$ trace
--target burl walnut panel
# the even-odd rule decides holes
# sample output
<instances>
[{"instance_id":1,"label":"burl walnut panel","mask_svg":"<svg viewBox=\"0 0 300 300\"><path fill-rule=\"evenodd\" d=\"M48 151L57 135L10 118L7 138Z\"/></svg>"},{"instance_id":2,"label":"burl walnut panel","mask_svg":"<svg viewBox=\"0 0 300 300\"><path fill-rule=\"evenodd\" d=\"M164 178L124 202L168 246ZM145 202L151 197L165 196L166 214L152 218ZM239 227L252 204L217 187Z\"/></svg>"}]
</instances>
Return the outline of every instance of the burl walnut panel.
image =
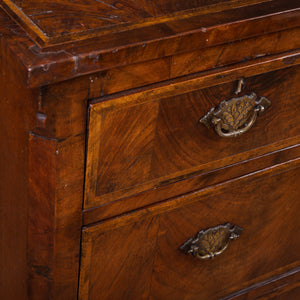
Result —
<instances>
[{"instance_id":1,"label":"burl walnut panel","mask_svg":"<svg viewBox=\"0 0 300 300\"><path fill-rule=\"evenodd\" d=\"M212 192L199 191L157 206L83 229L81 274L79 295L81 300L113 299L218 299L228 294L289 270L300 266L300 257L299 253L300 241L298 231L300 223L298 213L300 208L299 195L299 158L286 164L282 164L265 171L251 174L242 179L238 179L215 187ZM180 251L179 247L190 238L194 237L199 230L214 227L228 222L240 226L243 230L238 239L232 242L221 255L211 260L201 260Z\"/></svg>"},{"instance_id":2,"label":"burl walnut panel","mask_svg":"<svg viewBox=\"0 0 300 300\"><path fill-rule=\"evenodd\" d=\"M118 99L105 102L102 110L102 102L93 104L91 108L89 130L85 209L110 202L126 196L165 184L171 180L175 181L200 171L205 171L208 164L218 162L219 167L238 162L243 158L235 155L265 146L265 154L273 143L290 138L294 138L300 133L299 120L300 110L296 100L300 97L297 85L300 79L299 66L276 71L254 77L246 78L240 94L236 95L237 81L224 84L187 93L175 90L174 96L162 98L154 93L147 95L145 102L138 105L126 105L119 108L117 104ZM218 105L221 101L245 95L250 95L254 91L258 97L265 97L271 101L271 107L260 116L252 128L241 136L234 138L220 138L213 129L208 129L198 122L210 109Z\"/></svg>"}]
</instances>

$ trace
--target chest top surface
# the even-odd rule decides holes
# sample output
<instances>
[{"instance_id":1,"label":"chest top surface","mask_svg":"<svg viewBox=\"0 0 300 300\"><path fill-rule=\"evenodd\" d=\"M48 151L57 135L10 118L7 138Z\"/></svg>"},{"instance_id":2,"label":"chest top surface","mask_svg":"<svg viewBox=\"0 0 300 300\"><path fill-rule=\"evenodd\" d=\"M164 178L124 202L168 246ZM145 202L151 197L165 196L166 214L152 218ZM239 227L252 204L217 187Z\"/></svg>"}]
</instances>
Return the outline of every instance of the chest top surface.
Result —
<instances>
[{"instance_id":1,"label":"chest top surface","mask_svg":"<svg viewBox=\"0 0 300 300\"><path fill-rule=\"evenodd\" d=\"M24 80L29 87L38 87L70 79L76 77L123 66L152 61L184 53L276 32L300 26L300 0L184 0L131 0L127 1L97 0L56 0L52 1L32 0L0 0L0 39L5 42L16 57L16 62L23 68Z\"/></svg>"},{"instance_id":2,"label":"chest top surface","mask_svg":"<svg viewBox=\"0 0 300 300\"><path fill-rule=\"evenodd\" d=\"M117 1L113 0L56 0L52 1L30 0L3 0L3 5L6 11L20 24L25 27L33 39L41 46L52 45L73 40L83 39L105 33L144 27L155 24L159 24L171 19L179 19L205 12L208 9L223 9L269 1L267 0L199 0L195 1L189 0L182 1L176 0L159 0L155 1L139 0L121 0Z\"/></svg>"}]
</instances>

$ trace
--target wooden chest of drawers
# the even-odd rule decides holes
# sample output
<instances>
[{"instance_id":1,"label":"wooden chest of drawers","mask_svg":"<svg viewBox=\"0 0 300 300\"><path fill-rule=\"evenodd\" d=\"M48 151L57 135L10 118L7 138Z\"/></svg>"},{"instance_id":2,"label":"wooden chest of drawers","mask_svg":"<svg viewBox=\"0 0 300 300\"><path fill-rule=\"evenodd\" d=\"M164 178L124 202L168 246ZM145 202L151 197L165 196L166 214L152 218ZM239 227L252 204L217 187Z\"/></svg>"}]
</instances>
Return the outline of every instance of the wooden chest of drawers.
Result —
<instances>
[{"instance_id":1,"label":"wooden chest of drawers","mask_svg":"<svg viewBox=\"0 0 300 300\"><path fill-rule=\"evenodd\" d=\"M300 295L300 172L300 5L299 1L268 0L130 1L30 1L2 0L0 14L0 129L1 137L0 160L0 221L1 227L0 250L0 298L5 300L40 299L122 300L151 299L177 300L186 299L298 299Z\"/></svg>"}]
</instances>

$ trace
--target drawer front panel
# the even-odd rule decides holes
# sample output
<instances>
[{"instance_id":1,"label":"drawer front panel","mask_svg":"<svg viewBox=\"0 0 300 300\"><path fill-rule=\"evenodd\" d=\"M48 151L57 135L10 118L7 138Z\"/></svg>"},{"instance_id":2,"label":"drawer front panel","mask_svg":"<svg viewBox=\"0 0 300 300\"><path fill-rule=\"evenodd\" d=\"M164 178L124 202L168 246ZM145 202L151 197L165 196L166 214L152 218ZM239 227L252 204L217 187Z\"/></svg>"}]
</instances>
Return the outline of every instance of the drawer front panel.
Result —
<instances>
[{"instance_id":1,"label":"drawer front panel","mask_svg":"<svg viewBox=\"0 0 300 300\"><path fill-rule=\"evenodd\" d=\"M92 105L90 114L86 186L85 209L104 204L156 187L212 169L222 167L255 156L256 149L260 149L260 155L270 151L270 145L276 142L297 136L300 131L300 108L298 103L300 92L298 86L300 78L299 67L293 67L247 78L241 86L241 91L237 96L238 81L230 82L216 86L197 90L187 93L176 92L177 94L164 98L147 96L143 104L118 106L118 99L108 100L102 110L102 102ZM246 131L241 136L232 138L221 137L213 130L214 124L210 130L198 121L209 112L212 108L221 107L220 102L235 98L243 99L230 107L223 115L234 129L229 129L235 136L238 131ZM256 119L257 112L249 112L249 104L254 92L257 96L257 101L267 98L272 105ZM224 125L221 130L226 137L228 128ZM212 123L219 117L215 115L208 121ZM250 126L252 116L255 120L254 125Z\"/></svg>"},{"instance_id":2,"label":"drawer front panel","mask_svg":"<svg viewBox=\"0 0 300 300\"><path fill-rule=\"evenodd\" d=\"M268 175L251 174L245 181L238 180L225 184L222 189L218 187L205 195L200 192L153 207L147 210L102 223L83 230L82 256L80 282L80 299L124 299L218 299L236 291L296 267L300 265L299 213L300 205L299 199L300 195L299 183L300 167L289 171L282 169ZM192 255L187 255L179 249L189 238L194 238L200 230L214 227L229 222L244 229L235 231L240 236L231 242L222 254L207 260L198 259ZM222 252L228 241L220 242L223 236L216 231L202 242L208 253ZM296 165L294 160L288 165Z\"/></svg>"}]
</instances>

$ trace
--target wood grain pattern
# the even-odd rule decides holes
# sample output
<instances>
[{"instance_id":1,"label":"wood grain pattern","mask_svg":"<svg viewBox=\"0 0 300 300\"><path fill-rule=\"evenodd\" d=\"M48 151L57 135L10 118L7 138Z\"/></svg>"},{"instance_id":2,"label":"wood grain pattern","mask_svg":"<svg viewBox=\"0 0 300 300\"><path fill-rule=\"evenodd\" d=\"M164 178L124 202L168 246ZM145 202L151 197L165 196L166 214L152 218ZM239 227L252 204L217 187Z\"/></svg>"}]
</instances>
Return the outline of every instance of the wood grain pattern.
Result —
<instances>
[{"instance_id":1,"label":"wood grain pattern","mask_svg":"<svg viewBox=\"0 0 300 300\"><path fill-rule=\"evenodd\" d=\"M145 27L105 34L100 37L92 37L74 42L41 49L33 42L23 30L19 27L1 10L0 15L1 21L5 26L5 32L2 33L23 69L25 82L31 87L41 86L100 71L136 63L144 62L186 52L193 51L234 41L247 38L260 36L266 34L293 28L299 26L299 2L295 0L290 1L278 0L273 0L270 5L270 1L247 7L243 5L235 9L208 13L204 11L200 18L201 22L189 21L175 28L173 20L169 27L167 23L149 25ZM182 32L183 27L188 32ZM187 24L191 27L186 28Z\"/></svg>"},{"instance_id":2,"label":"wood grain pattern","mask_svg":"<svg viewBox=\"0 0 300 300\"><path fill-rule=\"evenodd\" d=\"M256 299L295 299L299 296L300 276L300 267L293 269L288 272L274 277L259 283L255 285L250 286L247 288L222 298L222 300L239 299L247 299L251 298Z\"/></svg>"},{"instance_id":3,"label":"wood grain pattern","mask_svg":"<svg viewBox=\"0 0 300 300\"><path fill-rule=\"evenodd\" d=\"M232 43L177 55L167 56L169 57L153 60L147 62L130 65L104 71L91 75L90 97L95 98L118 92L151 84L158 82L172 79L181 76L242 62L252 60L274 54L300 48L300 28L296 28L291 30L283 31L259 37L238 41Z\"/></svg>"},{"instance_id":4,"label":"wood grain pattern","mask_svg":"<svg viewBox=\"0 0 300 300\"><path fill-rule=\"evenodd\" d=\"M151 254L155 250L156 244L155 240L158 230L158 225L154 218L149 218L142 221L138 226L132 224L127 227L120 228L113 236L111 231L103 233L103 238L109 240L108 243L98 244L94 247L91 243L93 243L92 239L87 234L83 238L83 251L84 255L82 259L82 267L80 285L83 285L83 290L80 291L79 299L90 299L89 293L93 293L93 298L110 299L112 296L116 299L149 299L149 294L151 286L151 277L154 258ZM95 253L104 253L102 260L110 262L105 269L100 273L97 272L98 265L93 263L92 258ZM90 271L98 274L95 280L99 283L101 292L100 295L97 290L91 291L89 286L94 285L94 278L90 278ZM119 274L115 274L115 269L117 269L122 265ZM116 248L116 244L125 246L126 254L123 247ZM108 278L108 280L102 280L102 275ZM140 276L137 277L136 270ZM132 239L127 239L129 235ZM138 230L138 236L135 234ZM91 249L85 248L90 246ZM131 285L134 280L135 284ZM146 261L143 257L147 257ZM123 286L127 288L119 288ZM139 240L134 240L136 238Z\"/></svg>"},{"instance_id":5,"label":"wood grain pattern","mask_svg":"<svg viewBox=\"0 0 300 300\"><path fill-rule=\"evenodd\" d=\"M85 209L117 200L159 186L164 182L190 176L203 169L203 164L216 161L224 167L228 158L232 162L232 156L272 144L278 141L297 136L299 132L299 118L300 112L295 100L300 97L297 85L299 78L299 71L296 67L286 69L247 79L243 94L248 96L252 91L271 100L272 106L250 131L238 138L228 139L223 139L217 136L215 132L204 127L199 121L211 108L216 106L225 99L229 100L233 97L236 86L236 82L229 83L184 94L176 95L162 99L153 95L146 99L146 103L118 109L115 105L115 101L101 102L92 106L91 114L94 121L89 127L90 134L88 143L92 145L88 150ZM110 110L106 111L103 105L110 105ZM99 113L102 120L95 121ZM143 173L137 172L142 165ZM99 148L93 148L96 142ZM105 144L101 143L105 139Z\"/></svg>"},{"instance_id":6,"label":"wood grain pattern","mask_svg":"<svg viewBox=\"0 0 300 300\"><path fill-rule=\"evenodd\" d=\"M299 51L300 9L299 0L160 0L156 1L140 0L119 1L103 0L0 0L0 238L0 300L72 299L211 299L229 296L297 299L299 295L299 279L294 271L300 267L298 230L300 145L299 124ZM273 105L247 134L231 142L222 140L212 131L207 130L197 122L212 106L236 96L237 81L242 77L246 79L239 96L253 92L271 99ZM181 256L179 246L201 229L211 227L230 221L245 228L241 239L231 245L218 259L199 266L191 257Z\"/></svg>"},{"instance_id":7,"label":"wood grain pattern","mask_svg":"<svg viewBox=\"0 0 300 300\"><path fill-rule=\"evenodd\" d=\"M157 84L147 87L138 89L134 89L129 92L126 92L114 95L110 95L102 98L90 100L91 107L95 104L99 103L98 106L101 110L106 111L117 109L121 109L125 107L134 106L142 103L153 102L153 97L162 99L202 89L209 87L231 82L235 80L238 80L243 77L247 78L253 76L274 71L277 70L299 65L300 61L300 54L299 49L264 58L259 58L254 62L252 61L240 63L233 66L229 66L203 72L193 74ZM112 100L114 100L112 105Z\"/></svg>"},{"instance_id":8,"label":"wood grain pattern","mask_svg":"<svg viewBox=\"0 0 300 300\"><path fill-rule=\"evenodd\" d=\"M161 203L169 199L183 195L188 192L206 188L210 188L215 184L243 176L250 172L254 172L271 167L274 163L278 164L295 159L300 156L300 145L292 146L279 150L272 151L289 145L293 145L300 141L299 135L297 139L290 139L280 143L280 145L276 143L272 144L273 150L269 149L260 149L264 152L272 152L268 154L261 155L261 152L257 150L250 152L248 157L241 156L241 161L233 163L226 167L217 163L206 166L205 171L201 170L193 174L193 176L181 176L178 180L161 182L161 186L123 199L119 201L115 201L92 209L85 210L83 216L83 224L87 225L116 216L121 215L126 212L130 212L143 207L151 205L155 203Z\"/></svg>"},{"instance_id":9,"label":"wood grain pattern","mask_svg":"<svg viewBox=\"0 0 300 300\"><path fill-rule=\"evenodd\" d=\"M185 75L196 72L202 71L235 63L241 61L245 61L272 54L288 51L287 47L291 46L290 50L299 48L299 28L288 31L283 31L256 38L252 38L241 41L237 41L233 43L222 45L215 48L204 49L188 53L173 56L171 70L171 77L176 77Z\"/></svg>"},{"instance_id":10,"label":"wood grain pattern","mask_svg":"<svg viewBox=\"0 0 300 300\"><path fill-rule=\"evenodd\" d=\"M0 145L0 244L0 299L13 299L26 300L27 296L27 259L26 255L27 243L27 222L28 218L27 214L29 198L27 182L28 174L28 132L31 127L35 125L35 117L37 109L37 104L35 101L39 94L39 89L29 90L23 82L22 70L15 62L15 56L8 47L4 39L0 38L0 45L0 136L1 140ZM0 31L1 33L3 24L0 24Z\"/></svg>"},{"instance_id":11,"label":"wood grain pattern","mask_svg":"<svg viewBox=\"0 0 300 300\"><path fill-rule=\"evenodd\" d=\"M148 179L148 175L151 169L151 162L153 142L155 136L156 122L159 104L157 103L153 105L148 103L140 107L134 107L104 115L101 121L100 138L105 144L100 143L99 148L98 170L103 170L97 180L97 194L101 195L130 186L138 181L142 182ZM110 131L103 130L103 128L110 128ZM121 160L124 164L118 164ZM116 140L118 144L116 149ZM99 140L99 136L96 138Z\"/></svg>"},{"instance_id":12,"label":"wood grain pattern","mask_svg":"<svg viewBox=\"0 0 300 300\"><path fill-rule=\"evenodd\" d=\"M65 298L77 298L79 251L83 189L85 138L88 89L88 77L47 87L32 89L27 88L27 74L21 66L11 42L17 47L18 43L29 42L17 25L12 23L1 15L0 29L1 65L0 132L1 136L0 163L1 244L0 299L47 299L52 296L56 299ZM29 133L35 129L37 140L44 142L43 147L31 146L29 151Z\"/></svg>"},{"instance_id":13,"label":"wood grain pattern","mask_svg":"<svg viewBox=\"0 0 300 300\"><path fill-rule=\"evenodd\" d=\"M242 1L228 0L209 0L187 1L180 3L174 0L150 2L142 0L119 1L103 0L105 1L82 0L77 2L56 0L57 1L44 1L38 4L34 1L2 0L2 4L9 14L28 30L29 34L34 37L39 44L46 45L77 39L81 37L86 38L108 32L146 26L153 24L158 24L171 19L185 18L190 15L198 15L196 9L209 6L205 10L206 13L214 10L219 10L226 9L263 2L263 0L246 0ZM203 8L199 13L203 15ZM186 10L191 10L191 12L186 12ZM171 15L175 13L175 17Z\"/></svg>"},{"instance_id":14,"label":"wood grain pattern","mask_svg":"<svg viewBox=\"0 0 300 300\"><path fill-rule=\"evenodd\" d=\"M271 299L282 300L297 299L299 296L300 291L299 284L295 284L284 288L283 287L280 291L276 291L273 293L268 293L270 294L266 296L265 299Z\"/></svg>"},{"instance_id":15,"label":"wood grain pattern","mask_svg":"<svg viewBox=\"0 0 300 300\"><path fill-rule=\"evenodd\" d=\"M82 175L77 173L80 169L83 159L79 159L81 155L79 148L83 146L81 142L81 137L60 142L56 139L31 134L30 141L29 176L30 197L28 235L28 265L29 269L28 292L29 299L49 299L60 299L76 297L77 291L79 248L81 222L80 217L80 202L75 202L81 197ZM62 165L67 166L63 169ZM71 165L68 160L72 161Z\"/></svg>"},{"instance_id":16,"label":"wood grain pattern","mask_svg":"<svg viewBox=\"0 0 300 300\"><path fill-rule=\"evenodd\" d=\"M56 169L56 162L57 140L31 135L29 146L29 174L30 196L28 230L28 256L29 276L28 297L31 299L37 299L46 292L53 298L52 281L53 283L53 269L54 265L53 260L56 251L54 238L56 202L52 200L55 199ZM47 172L43 172L46 168Z\"/></svg>"},{"instance_id":17,"label":"wood grain pattern","mask_svg":"<svg viewBox=\"0 0 300 300\"><path fill-rule=\"evenodd\" d=\"M299 174L299 168L277 174L273 172L269 177L263 176L258 179L258 171L251 181L251 174L244 182L224 184L224 189L220 190L214 189L214 194L206 193L198 196L191 194L190 198L193 202L189 204L188 197L182 202L180 198L171 201L166 205L154 206L146 210L86 228L83 232L84 238L83 249L91 246L90 266L83 262L81 271L82 277L89 280L89 294L80 294L81 299L97 299L100 294L103 299L110 299L114 297L125 299L131 299L132 294L128 294L129 290L136 291L135 284L141 273L139 268L155 256L151 280L151 286L149 298L154 299L181 299L186 296L192 299L217 299L233 291L242 286L248 286L259 278L267 278L281 271L283 267L299 267L299 254L300 240L296 233L299 226L298 216L299 202L299 187L296 179ZM223 255L213 260L203 262L184 255L178 249L183 242L202 228L207 228L230 221L243 227L244 231L239 240L232 244ZM147 240L146 245L155 241L157 246L147 248L148 252L143 252L143 256L136 260L138 263L132 264L127 251L128 244L134 243L136 248L145 246L144 239L140 240L141 232L145 233L144 224L153 224L146 228L150 232L157 230L157 234L153 236L153 240ZM118 284L118 288L102 289L109 281ZM127 273L123 273L123 269L131 265L132 277L128 277ZM108 273L98 272L109 267L112 260L114 268ZM106 245L115 249L110 251L110 258L107 257ZM294 162L287 163L294 168L298 164ZM113 239L115 245L109 246ZM281 243L283 235L285 243ZM280 188L273 188L280 184ZM82 285L86 282L81 280Z\"/></svg>"},{"instance_id":18,"label":"wood grain pattern","mask_svg":"<svg viewBox=\"0 0 300 300\"><path fill-rule=\"evenodd\" d=\"M29 274L28 287L28 299L74 299L77 295L79 254L80 250L80 230L82 222L81 217L85 152L85 136L87 97L88 90L86 85L87 81L83 77L71 82L64 82L55 86L45 87L40 91L37 119L37 128L33 129L30 137L29 166L29 185L30 197L28 235L28 269Z\"/></svg>"}]
</instances>

